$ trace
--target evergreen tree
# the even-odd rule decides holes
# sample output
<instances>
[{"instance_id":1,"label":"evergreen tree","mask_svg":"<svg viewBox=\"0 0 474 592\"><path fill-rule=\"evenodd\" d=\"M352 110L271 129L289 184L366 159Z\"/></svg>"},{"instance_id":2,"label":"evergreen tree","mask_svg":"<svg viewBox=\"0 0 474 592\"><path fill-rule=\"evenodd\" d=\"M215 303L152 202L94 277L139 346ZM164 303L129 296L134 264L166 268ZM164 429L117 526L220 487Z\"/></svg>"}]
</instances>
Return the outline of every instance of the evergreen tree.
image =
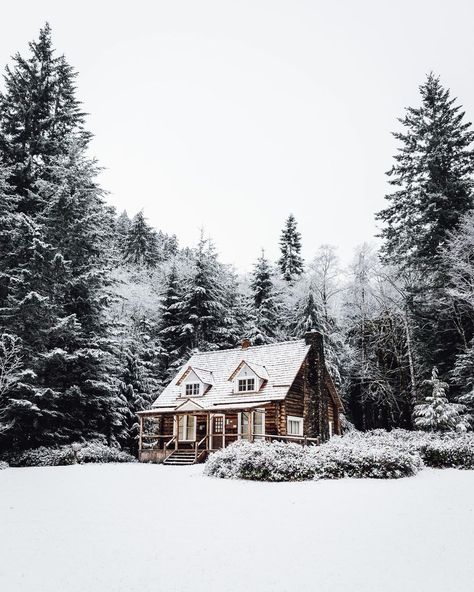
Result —
<instances>
[{"instance_id":1,"label":"evergreen tree","mask_svg":"<svg viewBox=\"0 0 474 592\"><path fill-rule=\"evenodd\" d=\"M390 181L397 189L386 197L390 205L376 216L384 225L381 235L384 239L383 252L385 259L399 268L405 276L412 278L412 283L407 285L405 306L406 316L410 317L413 330L413 355L420 361L422 373L436 365L444 375L452 368L455 356L473 333L472 321L450 296L450 284L449 269L442 254L442 249L452 232L459 227L463 216L473 208L473 193L474 153L471 147L474 137L470 123L464 122L464 113L437 78L431 73L420 88L421 107L407 109L406 116L400 120L405 130L394 135L402 144L389 173Z\"/></svg>"},{"instance_id":2,"label":"evergreen tree","mask_svg":"<svg viewBox=\"0 0 474 592\"><path fill-rule=\"evenodd\" d=\"M194 273L187 283L183 312L185 323L182 330L182 335L187 348L192 349L196 348L204 349L218 345L220 340L219 330L223 322L224 311L222 286L220 280L220 268L216 254L210 241L201 236L194 260Z\"/></svg>"},{"instance_id":3,"label":"evergreen tree","mask_svg":"<svg viewBox=\"0 0 474 592\"><path fill-rule=\"evenodd\" d=\"M90 134L83 129L84 119L80 104L75 95L75 83L76 73L68 64L63 56L55 57L52 45L50 26L46 24L40 32L38 40L30 43L30 55L26 58L18 54L13 58L13 67L7 67L5 78L6 92L0 95L0 155L2 162L11 168L10 181L19 197L19 210L28 214L35 213L42 207L41 198L36 194L35 185L39 179L45 179L49 158L67 153L69 146L69 140L72 135L84 146L89 142Z\"/></svg>"},{"instance_id":4,"label":"evergreen tree","mask_svg":"<svg viewBox=\"0 0 474 592\"><path fill-rule=\"evenodd\" d=\"M117 390L117 368L105 316L108 299L108 260L110 256L112 213L104 204L101 190L96 181L97 166L84 155L90 135L83 128L83 115L75 98L74 73L63 57L54 58L49 27L41 31L40 41L31 44L32 57L26 60L17 55L14 69L6 71L7 93L1 97L0 126L0 159L8 165L8 195L0 219L0 319L1 327L20 344L23 369L3 405L1 413L9 427L3 434L1 446L20 450L27 447L64 442L83 437L105 436L111 443L121 436L125 401Z\"/></svg>"},{"instance_id":5,"label":"evergreen tree","mask_svg":"<svg viewBox=\"0 0 474 592\"><path fill-rule=\"evenodd\" d=\"M182 334L184 322L184 310L185 304L183 300L184 297L179 276L177 270L176 265L173 265L167 278L165 291L161 305L161 318L159 326L159 334L163 352L161 365L165 378L170 378L170 375L180 363L185 353L185 341Z\"/></svg>"},{"instance_id":6,"label":"evergreen tree","mask_svg":"<svg viewBox=\"0 0 474 592\"><path fill-rule=\"evenodd\" d=\"M119 261L124 260L125 256L125 246L127 241L127 237L131 227L131 221L125 209L118 217L115 222L114 233L114 247L116 259Z\"/></svg>"},{"instance_id":7,"label":"evergreen tree","mask_svg":"<svg viewBox=\"0 0 474 592\"><path fill-rule=\"evenodd\" d=\"M301 236L297 229L297 222L291 213L286 221L285 226L281 234L280 242L281 256L278 263L281 271L282 276L286 281L290 282L303 273L303 260L301 256Z\"/></svg>"},{"instance_id":8,"label":"evergreen tree","mask_svg":"<svg viewBox=\"0 0 474 592\"><path fill-rule=\"evenodd\" d=\"M256 343L267 343L271 341L276 337L279 326L279 304L272 277L272 271L269 263L263 252L255 265L250 286L252 291L253 305L253 310L255 317L255 326L253 340Z\"/></svg>"},{"instance_id":9,"label":"evergreen tree","mask_svg":"<svg viewBox=\"0 0 474 592\"><path fill-rule=\"evenodd\" d=\"M311 285L307 292L302 297L296 305L292 326L295 336L303 337L306 332L315 330L322 331L321 311L315 299L313 287Z\"/></svg>"},{"instance_id":10,"label":"evergreen tree","mask_svg":"<svg viewBox=\"0 0 474 592\"><path fill-rule=\"evenodd\" d=\"M383 252L386 258L395 263L405 266L431 270L439 265L439 247L444 244L449 232L458 227L461 216L474 207L472 194L474 167L474 153L471 147L474 137L470 123L464 121L464 113L450 96L450 91L442 86L438 77L431 73L420 89L422 102L419 108L408 108L405 117L400 120L406 131L393 134L403 144L395 158L395 164L389 172L390 183L398 189L385 197L390 204L376 216L385 224L380 235L384 238Z\"/></svg>"},{"instance_id":11,"label":"evergreen tree","mask_svg":"<svg viewBox=\"0 0 474 592\"><path fill-rule=\"evenodd\" d=\"M158 255L157 248L157 239L155 231L148 225L144 216L143 211L140 211L133 219L126 237L124 252L124 259L128 262L137 265L143 265L149 267L155 267L157 262Z\"/></svg>"},{"instance_id":12,"label":"evergreen tree","mask_svg":"<svg viewBox=\"0 0 474 592\"><path fill-rule=\"evenodd\" d=\"M455 365L452 374L453 381L458 387L460 394L458 401L468 407L471 414L474 418L474 338L468 346L465 351L461 353L457 356Z\"/></svg>"},{"instance_id":13,"label":"evergreen tree","mask_svg":"<svg viewBox=\"0 0 474 592\"><path fill-rule=\"evenodd\" d=\"M424 382L432 387L432 393L425 398L424 402L416 405L414 409L414 422L416 427L422 429L432 431L454 431L452 430L465 431L469 426L468 417L465 415L466 407L461 404L449 402L446 395L447 383L440 380L438 377L437 369L433 367L431 380L427 380Z\"/></svg>"}]
</instances>

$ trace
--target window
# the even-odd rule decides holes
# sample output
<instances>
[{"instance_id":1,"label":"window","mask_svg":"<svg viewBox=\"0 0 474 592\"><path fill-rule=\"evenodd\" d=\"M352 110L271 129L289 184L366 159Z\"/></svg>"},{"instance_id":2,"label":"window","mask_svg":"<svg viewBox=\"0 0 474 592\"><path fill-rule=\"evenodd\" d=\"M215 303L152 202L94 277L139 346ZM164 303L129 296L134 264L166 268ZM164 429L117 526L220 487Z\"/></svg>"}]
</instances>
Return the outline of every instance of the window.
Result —
<instances>
[{"instance_id":1,"label":"window","mask_svg":"<svg viewBox=\"0 0 474 592\"><path fill-rule=\"evenodd\" d=\"M334 432L334 423L333 421L329 421L329 437L331 438L333 436Z\"/></svg>"},{"instance_id":2,"label":"window","mask_svg":"<svg viewBox=\"0 0 474 592\"><path fill-rule=\"evenodd\" d=\"M196 416L184 415L182 416L178 416L178 441L194 441L196 438Z\"/></svg>"},{"instance_id":3,"label":"window","mask_svg":"<svg viewBox=\"0 0 474 592\"><path fill-rule=\"evenodd\" d=\"M200 383L189 383L185 385L185 395L188 397L196 396L200 395Z\"/></svg>"},{"instance_id":4,"label":"window","mask_svg":"<svg viewBox=\"0 0 474 592\"><path fill-rule=\"evenodd\" d=\"M240 412L238 418L238 433L240 438L249 440L252 436L253 439L260 439L265 433L265 410L257 410L252 413L250 412Z\"/></svg>"},{"instance_id":5,"label":"window","mask_svg":"<svg viewBox=\"0 0 474 592\"><path fill-rule=\"evenodd\" d=\"M253 424L253 430L254 438L257 439L264 435L265 431L265 412L256 410L254 413Z\"/></svg>"},{"instance_id":6,"label":"window","mask_svg":"<svg viewBox=\"0 0 474 592\"><path fill-rule=\"evenodd\" d=\"M255 389L255 378L244 378L238 380L238 392L245 392L254 391Z\"/></svg>"},{"instance_id":7,"label":"window","mask_svg":"<svg viewBox=\"0 0 474 592\"><path fill-rule=\"evenodd\" d=\"M213 433L216 434L223 434L224 420L223 416L215 416L213 422L214 420L214 426Z\"/></svg>"},{"instance_id":8,"label":"window","mask_svg":"<svg viewBox=\"0 0 474 592\"><path fill-rule=\"evenodd\" d=\"M303 436L303 418L288 416L287 419L287 435L298 436Z\"/></svg>"}]
</instances>

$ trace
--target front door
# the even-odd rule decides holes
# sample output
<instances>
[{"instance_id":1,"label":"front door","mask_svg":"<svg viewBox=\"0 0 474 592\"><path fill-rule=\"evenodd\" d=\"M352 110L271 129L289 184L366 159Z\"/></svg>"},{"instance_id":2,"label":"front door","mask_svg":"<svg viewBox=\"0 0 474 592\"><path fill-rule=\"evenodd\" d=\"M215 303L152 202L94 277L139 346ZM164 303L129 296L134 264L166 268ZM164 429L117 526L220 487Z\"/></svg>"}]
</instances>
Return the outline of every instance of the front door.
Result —
<instances>
[{"instance_id":1,"label":"front door","mask_svg":"<svg viewBox=\"0 0 474 592\"><path fill-rule=\"evenodd\" d=\"M216 414L211 416L211 448L212 450L223 448L224 442L224 426L225 416L222 414Z\"/></svg>"},{"instance_id":2,"label":"front door","mask_svg":"<svg viewBox=\"0 0 474 592\"><path fill-rule=\"evenodd\" d=\"M251 412L243 412L239 414L239 437L242 439L250 440Z\"/></svg>"}]
</instances>

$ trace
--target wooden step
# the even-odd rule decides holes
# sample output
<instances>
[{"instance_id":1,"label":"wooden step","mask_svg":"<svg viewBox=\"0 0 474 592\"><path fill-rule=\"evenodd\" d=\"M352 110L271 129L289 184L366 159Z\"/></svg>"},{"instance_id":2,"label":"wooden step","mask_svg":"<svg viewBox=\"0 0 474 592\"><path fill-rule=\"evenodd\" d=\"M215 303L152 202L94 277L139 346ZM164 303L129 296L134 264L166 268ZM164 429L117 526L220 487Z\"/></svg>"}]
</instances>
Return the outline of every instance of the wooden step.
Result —
<instances>
[{"instance_id":1,"label":"wooden step","mask_svg":"<svg viewBox=\"0 0 474 592\"><path fill-rule=\"evenodd\" d=\"M193 451L179 450L175 450L164 460L163 464L169 465L182 466L195 464L196 460L195 458L195 454Z\"/></svg>"}]
</instances>

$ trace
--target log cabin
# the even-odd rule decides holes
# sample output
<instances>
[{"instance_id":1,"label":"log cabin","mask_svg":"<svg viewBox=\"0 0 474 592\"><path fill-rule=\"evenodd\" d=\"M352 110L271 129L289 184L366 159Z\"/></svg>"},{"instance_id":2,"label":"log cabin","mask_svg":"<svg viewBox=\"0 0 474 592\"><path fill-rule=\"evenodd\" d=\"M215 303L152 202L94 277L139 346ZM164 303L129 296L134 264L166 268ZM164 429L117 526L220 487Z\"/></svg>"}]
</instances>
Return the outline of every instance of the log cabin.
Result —
<instances>
[{"instance_id":1,"label":"log cabin","mask_svg":"<svg viewBox=\"0 0 474 592\"><path fill-rule=\"evenodd\" d=\"M157 398L150 409L139 413L139 460L145 462L160 462L178 465L192 464L203 461L209 453L239 440L284 440L303 444L320 443L341 432L340 417L344 407L325 364L323 338L319 332L314 331L306 334L305 339L255 346L245 339L240 348L195 353Z\"/></svg>"}]
</instances>

